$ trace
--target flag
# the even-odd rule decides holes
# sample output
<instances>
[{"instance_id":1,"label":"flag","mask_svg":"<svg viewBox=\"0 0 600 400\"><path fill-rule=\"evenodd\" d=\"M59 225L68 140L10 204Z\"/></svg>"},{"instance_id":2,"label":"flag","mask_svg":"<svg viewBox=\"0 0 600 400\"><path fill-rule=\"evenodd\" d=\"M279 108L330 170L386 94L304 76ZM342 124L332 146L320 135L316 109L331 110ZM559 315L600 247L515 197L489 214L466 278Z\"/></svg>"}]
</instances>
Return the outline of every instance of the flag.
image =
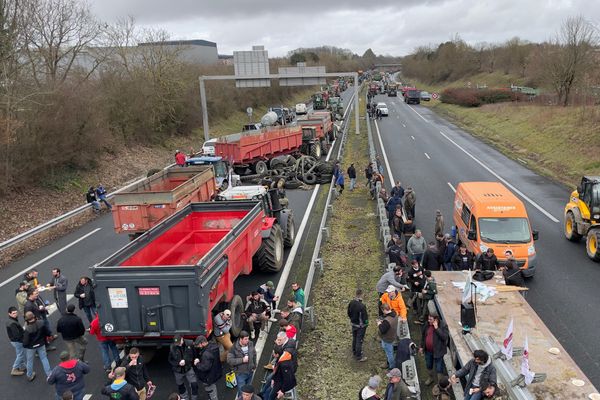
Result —
<instances>
[{"instance_id":1,"label":"flag","mask_svg":"<svg viewBox=\"0 0 600 400\"><path fill-rule=\"evenodd\" d=\"M507 329L504 340L503 341L503 346L501 350L501 351L506 357L508 361L512 358L513 348L513 320L512 318Z\"/></svg>"},{"instance_id":2,"label":"flag","mask_svg":"<svg viewBox=\"0 0 600 400\"><path fill-rule=\"evenodd\" d=\"M470 271L466 271L466 280L463 292L462 299L462 304L466 306L467 305L471 302L472 285L472 281Z\"/></svg>"},{"instance_id":3,"label":"flag","mask_svg":"<svg viewBox=\"0 0 600 400\"><path fill-rule=\"evenodd\" d=\"M529 360L528 339L526 335L524 346L521 368L521 374L524 376L525 380L525 384L528 385L532 383L534 377L534 373L529 369Z\"/></svg>"}]
</instances>

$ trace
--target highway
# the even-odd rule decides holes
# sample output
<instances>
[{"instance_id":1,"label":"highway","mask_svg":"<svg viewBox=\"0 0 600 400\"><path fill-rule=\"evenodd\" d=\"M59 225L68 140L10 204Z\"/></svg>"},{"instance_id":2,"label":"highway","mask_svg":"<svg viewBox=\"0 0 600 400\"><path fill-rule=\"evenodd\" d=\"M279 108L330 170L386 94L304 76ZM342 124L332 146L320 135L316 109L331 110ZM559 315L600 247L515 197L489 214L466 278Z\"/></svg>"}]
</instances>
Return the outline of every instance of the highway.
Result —
<instances>
[{"instance_id":1,"label":"highway","mask_svg":"<svg viewBox=\"0 0 600 400\"><path fill-rule=\"evenodd\" d=\"M440 209L445 218L446 232L452 224L452 209L455 186L462 181L501 181L523 200L527 208L532 228L539 231L539 239L536 243L538 267L535 277L527 281L527 300L596 387L600 387L600 349L597 337L600 315L600 309L596 306L600 284L600 266L587 258L583 243L576 244L565 240L562 229L563 209L571 190L534 173L518 162L514 161L440 117L425 106L404 104L402 97L389 97L379 94L374 101L387 103L390 115L375 123L374 136L379 155L384 154L386 185L390 188L390 171L394 180L400 180L405 188L412 186L416 193L416 224L428 241L433 239L435 209ZM506 327L501 325L498 332L503 335Z\"/></svg>"}]
</instances>

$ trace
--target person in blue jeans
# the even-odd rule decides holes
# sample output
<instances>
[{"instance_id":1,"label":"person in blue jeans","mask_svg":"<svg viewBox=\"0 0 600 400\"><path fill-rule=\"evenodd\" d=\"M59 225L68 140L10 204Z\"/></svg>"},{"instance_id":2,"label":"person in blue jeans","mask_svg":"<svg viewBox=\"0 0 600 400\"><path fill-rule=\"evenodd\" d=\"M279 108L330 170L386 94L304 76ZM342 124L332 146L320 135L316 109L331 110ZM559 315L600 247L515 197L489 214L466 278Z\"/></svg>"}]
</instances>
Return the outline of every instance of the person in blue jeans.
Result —
<instances>
[{"instance_id":1,"label":"person in blue jeans","mask_svg":"<svg viewBox=\"0 0 600 400\"><path fill-rule=\"evenodd\" d=\"M109 210L113 209L112 208L112 205L108 202L106 198L107 192L103 186L104 185L99 184L96 189L95 189L98 201L104 203Z\"/></svg>"},{"instance_id":2,"label":"person in blue jeans","mask_svg":"<svg viewBox=\"0 0 600 400\"><path fill-rule=\"evenodd\" d=\"M423 326L421 334L421 346L418 353L424 354L429 377L425 382L426 385L430 385L434 382L439 380L444 374L444 365L443 358L447 351L449 336L449 331L445 322L441 320L438 315L429 315L427 324Z\"/></svg>"},{"instance_id":3,"label":"person in blue jeans","mask_svg":"<svg viewBox=\"0 0 600 400\"><path fill-rule=\"evenodd\" d=\"M394 342L396 341L397 335L398 318L396 314L386 302L380 306L383 315L382 319L377 319L377 325L382 347L386 355L387 361L387 369L391 370L395 368Z\"/></svg>"},{"instance_id":4,"label":"person in blue jeans","mask_svg":"<svg viewBox=\"0 0 600 400\"><path fill-rule=\"evenodd\" d=\"M116 366L119 366L120 362L121 362L119 352L115 343L111 340L106 337L102 336L100 327L99 322L99 317L97 313L95 318L90 325L90 334L95 335L99 343L105 371L106 370L111 370L111 364L114 360Z\"/></svg>"},{"instance_id":5,"label":"person in blue jeans","mask_svg":"<svg viewBox=\"0 0 600 400\"><path fill-rule=\"evenodd\" d=\"M488 386L497 384L497 377L496 370L487 352L483 350L475 350L473 354L473 358L462 368L457 371L450 379L453 384L458 382L459 379L467 376L464 395L464 400L478 400L483 399L484 391Z\"/></svg>"},{"instance_id":6,"label":"person in blue jeans","mask_svg":"<svg viewBox=\"0 0 600 400\"><path fill-rule=\"evenodd\" d=\"M249 333L245 331L241 331L238 339L234 345L229 351L227 355L227 362L231 367L235 373L237 382L238 392L237 396L241 396L241 388L247 384L251 384L254 371L256 367L257 359L256 351L254 347L254 343L250 340Z\"/></svg>"},{"instance_id":7,"label":"person in blue jeans","mask_svg":"<svg viewBox=\"0 0 600 400\"><path fill-rule=\"evenodd\" d=\"M15 348L16 358L13 364L11 372L11 376L20 376L24 374L26 369L26 363L25 365L26 356L23 344L24 329L20 324L18 320L18 309L12 305L8 310L9 319L6 324L6 329L11 345Z\"/></svg>"},{"instance_id":8,"label":"person in blue jeans","mask_svg":"<svg viewBox=\"0 0 600 400\"><path fill-rule=\"evenodd\" d=\"M26 324L23 337L23 347L25 348L26 356L26 363L27 377L30 382L34 380L36 375L33 369L34 357L36 352L42 364L42 365L47 376L49 376L51 372L51 368L47 357L46 348L46 338L53 335L44 323L36 318L34 314L29 310L25 315Z\"/></svg>"}]
</instances>

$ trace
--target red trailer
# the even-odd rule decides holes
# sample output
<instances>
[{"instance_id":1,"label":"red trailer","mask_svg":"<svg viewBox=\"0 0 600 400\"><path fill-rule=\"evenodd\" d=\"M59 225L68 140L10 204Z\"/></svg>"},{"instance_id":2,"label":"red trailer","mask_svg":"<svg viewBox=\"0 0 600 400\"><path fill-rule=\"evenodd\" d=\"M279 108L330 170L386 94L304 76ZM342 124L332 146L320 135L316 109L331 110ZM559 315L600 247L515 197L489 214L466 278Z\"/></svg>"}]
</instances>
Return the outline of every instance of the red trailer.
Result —
<instances>
[{"instance_id":1,"label":"red trailer","mask_svg":"<svg viewBox=\"0 0 600 400\"><path fill-rule=\"evenodd\" d=\"M234 294L234 282L238 276L251 273L254 261L260 269L273 270L283 264L283 240L280 228L268 205L268 198L263 197L260 201L246 201L195 203L189 205L92 268L102 334L118 342L129 345L158 347L169 344L175 335L180 334L190 337L210 334L212 330L212 316L227 306L232 312L232 335L237 336L243 325L243 307L241 297Z\"/></svg>"},{"instance_id":2,"label":"red trailer","mask_svg":"<svg viewBox=\"0 0 600 400\"><path fill-rule=\"evenodd\" d=\"M203 166L173 167L150 176L124 192L114 193L114 205L112 209L114 228L117 233L127 233L133 237L138 236L185 206L193 202L203 202L211 200L215 196L216 188L213 166Z\"/></svg>"}]
</instances>

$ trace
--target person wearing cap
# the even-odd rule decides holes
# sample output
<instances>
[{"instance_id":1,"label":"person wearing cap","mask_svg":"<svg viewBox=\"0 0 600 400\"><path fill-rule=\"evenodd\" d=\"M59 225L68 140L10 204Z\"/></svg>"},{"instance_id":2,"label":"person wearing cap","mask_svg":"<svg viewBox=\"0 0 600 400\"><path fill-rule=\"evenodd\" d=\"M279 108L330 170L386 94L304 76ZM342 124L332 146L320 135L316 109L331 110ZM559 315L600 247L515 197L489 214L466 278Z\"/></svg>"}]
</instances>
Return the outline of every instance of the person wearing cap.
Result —
<instances>
[{"instance_id":1,"label":"person wearing cap","mask_svg":"<svg viewBox=\"0 0 600 400\"><path fill-rule=\"evenodd\" d=\"M387 304L396 314L401 320L407 320L407 311L406 306L402 297L398 290L393 285L389 285L386 289L386 292L381 296L380 301L382 305Z\"/></svg>"},{"instance_id":2,"label":"person wearing cap","mask_svg":"<svg viewBox=\"0 0 600 400\"><path fill-rule=\"evenodd\" d=\"M18 314L21 316L25 315L24 314L24 308L27 301L27 291L29 287L30 286L28 281L23 281L19 283L19 288L16 290L15 295L18 310Z\"/></svg>"},{"instance_id":3,"label":"person wearing cap","mask_svg":"<svg viewBox=\"0 0 600 400\"><path fill-rule=\"evenodd\" d=\"M397 368L393 368L386 375L390 380L387 386L383 399L388 400L402 400L411 398L412 395L409 389L407 384L403 380L401 371Z\"/></svg>"},{"instance_id":4,"label":"person wearing cap","mask_svg":"<svg viewBox=\"0 0 600 400\"><path fill-rule=\"evenodd\" d=\"M359 393L359 400L380 400L381 398L377 393L377 391L382 382L382 378L378 375L374 375L369 378L367 386L362 388Z\"/></svg>"},{"instance_id":5,"label":"person wearing cap","mask_svg":"<svg viewBox=\"0 0 600 400\"><path fill-rule=\"evenodd\" d=\"M85 394L85 386L84 375L90 373L90 367L85 363L76 359L72 359L68 351L62 351L59 356L60 362L51 372L47 379L48 384L55 386L56 395L57 399L61 399L63 394L67 391L72 391L74 400L82 400Z\"/></svg>"},{"instance_id":6,"label":"person wearing cap","mask_svg":"<svg viewBox=\"0 0 600 400\"><path fill-rule=\"evenodd\" d=\"M152 383L147 370L146 364L143 359L138 348L132 347L129 351L128 355L123 358L120 366L126 369L125 380L134 387L139 397L139 400L146 400L147 396L147 389ZM114 373L111 373L107 376L111 379L114 379Z\"/></svg>"},{"instance_id":7,"label":"person wearing cap","mask_svg":"<svg viewBox=\"0 0 600 400\"><path fill-rule=\"evenodd\" d=\"M275 312L277 308L275 303L279 300L279 296L275 296L275 287L273 281L268 281L264 284L260 285L258 289L256 290L271 307L272 312Z\"/></svg>"},{"instance_id":8,"label":"person wearing cap","mask_svg":"<svg viewBox=\"0 0 600 400\"><path fill-rule=\"evenodd\" d=\"M217 388L216 383L223 375L222 365L220 360L219 347L215 342L209 342L205 336L201 335L194 340L194 368L197 378L202 384L209 400L218 400Z\"/></svg>"},{"instance_id":9,"label":"person wearing cap","mask_svg":"<svg viewBox=\"0 0 600 400\"><path fill-rule=\"evenodd\" d=\"M442 375L439 379L437 384L432 388L432 395L434 400L452 400L451 391L451 384L447 376Z\"/></svg>"},{"instance_id":10,"label":"person wearing cap","mask_svg":"<svg viewBox=\"0 0 600 400\"><path fill-rule=\"evenodd\" d=\"M256 335L255 331L259 331L262 325L266 323L269 319L267 313L270 309L270 305L264 300L258 292L253 291L250 296L246 305L245 312L247 316L247 322L249 326L252 341ZM258 327L255 327L255 321L260 323Z\"/></svg>"},{"instance_id":11,"label":"person wearing cap","mask_svg":"<svg viewBox=\"0 0 600 400\"><path fill-rule=\"evenodd\" d=\"M8 320L6 323L6 329L9 340L11 344L15 349L16 357L11 370L11 376L23 376L26 369L25 359L26 361L25 351L23 345L24 330L18 319L18 311L16 307L12 306L8 310Z\"/></svg>"},{"instance_id":12,"label":"person wearing cap","mask_svg":"<svg viewBox=\"0 0 600 400\"><path fill-rule=\"evenodd\" d=\"M225 309L225 310L221 312L216 314L213 318L213 335L215 338L215 340L223 346L224 350L220 357L221 362L225 362L227 357L227 353L233 345L230 332L232 323L231 318L231 312L229 309Z\"/></svg>"},{"instance_id":13,"label":"person wearing cap","mask_svg":"<svg viewBox=\"0 0 600 400\"><path fill-rule=\"evenodd\" d=\"M173 372L180 396L185 399L189 398L186 387L186 379L191 388L191 400L197 400L198 392L198 386L195 372L193 368L194 354L193 344L178 334L174 338L169 351L168 361Z\"/></svg>"},{"instance_id":14,"label":"person wearing cap","mask_svg":"<svg viewBox=\"0 0 600 400\"><path fill-rule=\"evenodd\" d=\"M27 377L30 382L34 380L37 374L33 371L34 356L36 352L48 377L52 371L48 360L45 346L47 338L51 333L46 325L42 321L38 320L32 312L28 310L25 314L26 327L24 327L23 344L26 354L26 363Z\"/></svg>"},{"instance_id":15,"label":"person wearing cap","mask_svg":"<svg viewBox=\"0 0 600 400\"><path fill-rule=\"evenodd\" d=\"M66 310L67 312L58 320L56 329L62 336L62 338L65 342L69 351L71 358L84 361L85 352L86 352L87 341L84 337L86 331L82 319L74 313L75 311L75 304L69 304Z\"/></svg>"},{"instance_id":16,"label":"person wearing cap","mask_svg":"<svg viewBox=\"0 0 600 400\"><path fill-rule=\"evenodd\" d=\"M117 367L114 371L114 379L112 384L105 386L101 391L102 394L107 396L111 399L126 400L139 400L139 397L134 387L126 381L125 377L126 375L126 369L123 367Z\"/></svg>"},{"instance_id":17,"label":"person wearing cap","mask_svg":"<svg viewBox=\"0 0 600 400\"><path fill-rule=\"evenodd\" d=\"M227 362L232 368L236 375L238 386L238 395L241 395L241 388L243 385L251 383L254 371L256 369L257 361L257 356L254 344L250 339L247 331L241 331L238 339L234 345L229 351L227 355Z\"/></svg>"},{"instance_id":18,"label":"person wearing cap","mask_svg":"<svg viewBox=\"0 0 600 400\"><path fill-rule=\"evenodd\" d=\"M367 360L367 358L363 353L363 343L369 321L368 320L368 314L366 306L363 301L363 296L364 294L362 289L357 289L355 298L348 304L347 313L348 317L349 317L352 329L352 350L354 358L358 361L363 362Z\"/></svg>"},{"instance_id":19,"label":"person wearing cap","mask_svg":"<svg viewBox=\"0 0 600 400\"><path fill-rule=\"evenodd\" d=\"M246 384L241 387L240 392L236 398L236 400L262 400L259 396L255 394L255 390L253 386L249 384Z\"/></svg>"}]
</instances>

